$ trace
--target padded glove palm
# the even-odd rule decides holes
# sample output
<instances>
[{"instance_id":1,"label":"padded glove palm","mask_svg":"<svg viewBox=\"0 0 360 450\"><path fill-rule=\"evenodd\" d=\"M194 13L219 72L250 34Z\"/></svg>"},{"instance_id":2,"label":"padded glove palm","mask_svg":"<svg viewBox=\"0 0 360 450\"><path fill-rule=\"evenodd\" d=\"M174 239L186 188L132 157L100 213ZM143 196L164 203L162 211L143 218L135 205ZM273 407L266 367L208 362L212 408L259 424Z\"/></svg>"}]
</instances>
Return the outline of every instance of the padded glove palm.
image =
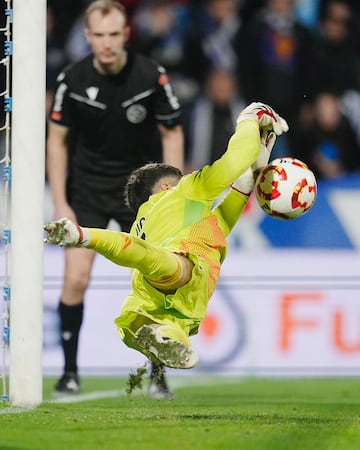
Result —
<instances>
[{"instance_id":1,"label":"padded glove palm","mask_svg":"<svg viewBox=\"0 0 360 450\"><path fill-rule=\"evenodd\" d=\"M273 131L278 136L282 134L287 132L289 128L287 122L279 115L269 106L263 103L259 102L253 102L242 111L239 115L236 122L238 124L244 120L254 120L258 122L261 129L268 131Z\"/></svg>"},{"instance_id":2,"label":"padded glove palm","mask_svg":"<svg viewBox=\"0 0 360 450\"><path fill-rule=\"evenodd\" d=\"M80 226L74 223L68 218L63 218L51 222L44 226L44 229L48 234L47 238L44 239L44 242L65 247L73 247L80 246L83 242L83 232Z\"/></svg>"}]
</instances>

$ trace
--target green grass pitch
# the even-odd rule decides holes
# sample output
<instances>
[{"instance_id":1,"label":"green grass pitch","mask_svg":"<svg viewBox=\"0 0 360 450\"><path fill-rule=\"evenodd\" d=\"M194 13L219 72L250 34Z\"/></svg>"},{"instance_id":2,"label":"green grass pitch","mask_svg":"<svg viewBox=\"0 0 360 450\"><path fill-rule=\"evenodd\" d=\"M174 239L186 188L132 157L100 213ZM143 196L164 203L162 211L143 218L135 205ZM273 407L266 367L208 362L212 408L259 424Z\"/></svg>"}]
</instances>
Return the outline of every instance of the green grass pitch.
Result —
<instances>
[{"instance_id":1,"label":"green grass pitch","mask_svg":"<svg viewBox=\"0 0 360 450\"><path fill-rule=\"evenodd\" d=\"M126 392L126 378L100 378L90 377L82 379L82 394L69 403L53 401L51 394L55 378L44 379L44 401L41 406L27 411L0 403L0 450L167 450L360 450L360 380L353 378L297 379L273 379L209 376L197 375L175 376L169 375L169 382L175 393L175 400L150 400L141 392L128 396Z\"/></svg>"}]
</instances>

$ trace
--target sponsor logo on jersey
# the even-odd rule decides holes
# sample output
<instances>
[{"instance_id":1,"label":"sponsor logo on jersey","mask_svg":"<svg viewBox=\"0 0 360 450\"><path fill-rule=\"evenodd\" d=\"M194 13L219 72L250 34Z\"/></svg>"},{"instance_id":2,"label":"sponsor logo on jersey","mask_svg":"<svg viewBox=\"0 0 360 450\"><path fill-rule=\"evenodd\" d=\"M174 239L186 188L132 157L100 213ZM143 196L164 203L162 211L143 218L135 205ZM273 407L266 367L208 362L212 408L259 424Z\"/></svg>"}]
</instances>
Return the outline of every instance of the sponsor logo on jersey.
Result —
<instances>
[{"instance_id":1,"label":"sponsor logo on jersey","mask_svg":"<svg viewBox=\"0 0 360 450\"><path fill-rule=\"evenodd\" d=\"M99 90L99 89L100 88L91 86L86 89L86 92L89 98L90 99L94 101L97 97Z\"/></svg>"},{"instance_id":2,"label":"sponsor logo on jersey","mask_svg":"<svg viewBox=\"0 0 360 450\"><path fill-rule=\"evenodd\" d=\"M126 116L129 122L136 124L140 123L144 121L147 115L147 112L144 106L139 104L133 104L128 108L126 112Z\"/></svg>"}]
</instances>

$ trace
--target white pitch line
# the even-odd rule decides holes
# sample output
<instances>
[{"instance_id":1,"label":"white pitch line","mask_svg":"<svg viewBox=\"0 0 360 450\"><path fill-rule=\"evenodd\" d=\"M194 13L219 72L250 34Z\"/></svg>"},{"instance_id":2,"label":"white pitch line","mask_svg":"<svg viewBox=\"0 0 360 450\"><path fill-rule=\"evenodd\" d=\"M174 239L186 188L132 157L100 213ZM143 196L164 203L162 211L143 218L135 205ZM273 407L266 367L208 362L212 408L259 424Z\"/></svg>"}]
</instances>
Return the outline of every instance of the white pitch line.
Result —
<instances>
[{"instance_id":1,"label":"white pitch line","mask_svg":"<svg viewBox=\"0 0 360 450\"><path fill-rule=\"evenodd\" d=\"M45 400L42 404L64 404L79 403L94 400L109 398L123 397L123 396L127 395L125 388L120 390L109 390L95 391L87 393L60 397L53 399ZM235 379L224 377L201 376L197 376L190 379L187 377L173 379L169 382L171 389L180 389L186 387L205 386L209 386L218 384L233 383ZM10 406L0 410L0 414L16 414L29 412L37 407L12 407ZM132 395L146 394L144 391L138 391L131 394ZM241 379L237 380L241 382Z\"/></svg>"},{"instance_id":2,"label":"white pitch line","mask_svg":"<svg viewBox=\"0 0 360 450\"><path fill-rule=\"evenodd\" d=\"M113 390L95 391L87 393L74 395L70 395L57 398L46 401L44 403L78 403L87 401L92 400L96 400L106 398L113 398L127 396L126 389L120 390ZM198 376L189 380L187 377L174 379L169 382L171 389L176 388L177 389L185 387L203 386L207 385L208 386L214 385L220 383L225 384L225 378L218 378L206 376L204 377ZM130 395L136 395L145 394L145 391L137 390ZM233 382L231 379L227 382Z\"/></svg>"},{"instance_id":3,"label":"white pitch line","mask_svg":"<svg viewBox=\"0 0 360 450\"><path fill-rule=\"evenodd\" d=\"M70 395L60 397L50 400L43 402L46 403L77 403L92 400L120 397L125 396L126 392L124 388L121 390L95 391L87 393L82 394Z\"/></svg>"}]
</instances>

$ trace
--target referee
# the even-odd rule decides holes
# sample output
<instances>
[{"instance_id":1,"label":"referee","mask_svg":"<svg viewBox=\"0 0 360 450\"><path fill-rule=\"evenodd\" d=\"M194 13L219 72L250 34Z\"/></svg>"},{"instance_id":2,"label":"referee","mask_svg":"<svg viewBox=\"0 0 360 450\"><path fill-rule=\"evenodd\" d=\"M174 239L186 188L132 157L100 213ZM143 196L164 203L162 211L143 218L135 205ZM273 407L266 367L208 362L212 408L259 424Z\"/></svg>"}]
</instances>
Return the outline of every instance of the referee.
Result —
<instances>
[{"instance_id":1,"label":"referee","mask_svg":"<svg viewBox=\"0 0 360 450\"><path fill-rule=\"evenodd\" d=\"M67 217L85 227L106 228L112 218L118 223L122 231L128 232L135 218L124 202L124 187L128 176L136 168L150 161L162 161L183 170L183 132L181 124L181 109L164 68L145 56L132 52L126 45L130 31L125 8L115 0L96 0L89 5L85 13L86 23L86 36L91 48L91 54L67 68L59 76L49 119L47 145L47 175L53 198L56 219ZM62 394L76 394L81 390L77 362L78 340L83 317L84 296L90 280L95 252L84 248L67 248L65 252L65 270L63 287L58 308L61 326L61 340L64 356L64 372L54 388L56 392ZM152 363L149 395L156 398L170 397L171 393L168 388L162 367Z\"/></svg>"}]
</instances>

